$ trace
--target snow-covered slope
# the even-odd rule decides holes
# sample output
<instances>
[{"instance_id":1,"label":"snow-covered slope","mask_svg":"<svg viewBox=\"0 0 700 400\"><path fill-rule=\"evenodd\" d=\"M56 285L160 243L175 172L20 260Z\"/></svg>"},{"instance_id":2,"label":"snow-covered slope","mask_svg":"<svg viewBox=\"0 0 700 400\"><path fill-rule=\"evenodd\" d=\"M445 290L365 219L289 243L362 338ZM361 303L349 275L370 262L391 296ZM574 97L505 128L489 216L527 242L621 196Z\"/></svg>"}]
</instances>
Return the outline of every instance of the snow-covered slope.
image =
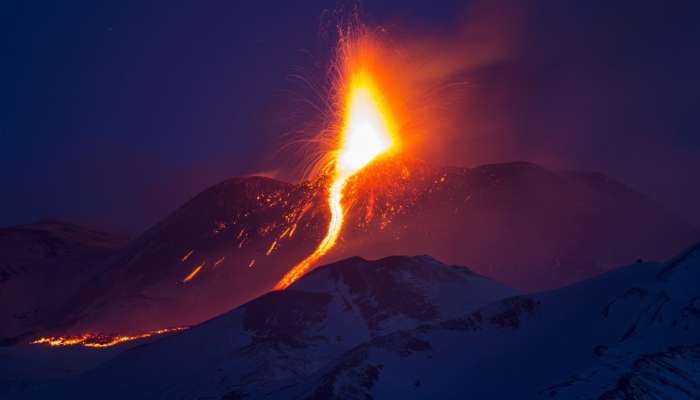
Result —
<instances>
[{"instance_id":1,"label":"snow-covered slope","mask_svg":"<svg viewBox=\"0 0 700 400\"><path fill-rule=\"evenodd\" d=\"M560 389L560 398L575 395L582 398L598 396L604 399L669 399L700 398L700 242L668 263L656 278L663 282L657 294L658 302L639 314L637 322L630 327L629 336L638 335L637 340L622 340L615 346L607 349L593 365L577 375L581 378Z\"/></svg>"},{"instance_id":2,"label":"snow-covered slope","mask_svg":"<svg viewBox=\"0 0 700 400\"><path fill-rule=\"evenodd\" d=\"M375 261L353 258L314 270L287 290L270 293L188 331L136 347L79 376L52 383L15 385L6 398L37 399L51 396L68 398L199 399L422 399L507 398L530 399L697 399L700 395L700 243L665 264L639 262L568 287L532 295L514 295L514 291L462 268L443 265L428 257L391 257Z\"/></svg>"},{"instance_id":3,"label":"snow-covered slope","mask_svg":"<svg viewBox=\"0 0 700 400\"><path fill-rule=\"evenodd\" d=\"M450 399L478 398L645 399L694 399L700 396L700 244L668 264L638 263L582 283L542 294L505 299L458 318L374 338L346 353L337 361L327 366L309 383L288 388L273 398L354 399L433 398Z\"/></svg>"},{"instance_id":4,"label":"snow-covered slope","mask_svg":"<svg viewBox=\"0 0 700 400\"><path fill-rule=\"evenodd\" d=\"M464 314L492 301L515 294L514 290L475 274L464 267L448 266L426 256L391 257L371 262L357 257L319 268L285 291L271 292L232 311L185 332L128 351L99 368L60 385L52 385L36 391L28 389L15 395L22 398L41 397L49 392L53 396L71 398L167 399L178 398L260 398L272 394L291 385L299 385L348 350L377 336Z\"/></svg>"},{"instance_id":5,"label":"snow-covered slope","mask_svg":"<svg viewBox=\"0 0 700 400\"><path fill-rule=\"evenodd\" d=\"M0 229L0 340L34 330L39 330L51 323L53 312L65 301L77 291L80 286L96 273L98 265L118 250L126 245L127 241L125 237L97 231L81 226L54 220L45 220L37 223Z\"/></svg>"}]
</instances>

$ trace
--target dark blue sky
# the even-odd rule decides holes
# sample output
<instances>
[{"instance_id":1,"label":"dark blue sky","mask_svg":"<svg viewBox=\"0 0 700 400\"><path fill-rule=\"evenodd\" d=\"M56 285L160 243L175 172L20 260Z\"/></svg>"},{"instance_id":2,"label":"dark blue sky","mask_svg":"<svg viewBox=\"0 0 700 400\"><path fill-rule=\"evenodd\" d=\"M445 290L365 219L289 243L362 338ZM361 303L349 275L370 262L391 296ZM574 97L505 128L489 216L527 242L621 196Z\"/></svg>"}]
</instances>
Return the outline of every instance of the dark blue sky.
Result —
<instances>
[{"instance_id":1,"label":"dark blue sky","mask_svg":"<svg viewBox=\"0 0 700 400\"><path fill-rule=\"evenodd\" d=\"M338 3L323 1L236 2L232 1L178 2L24 2L1 5L2 61L0 68L0 178L3 184L0 226L29 222L52 215L136 234L200 191L228 177L276 167L269 155L281 144L280 134L299 127L299 120L315 117L289 99L308 95L290 75L322 76L333 43L324 34ZM468 132L458 146L470 149L433 161L467 165L527 158L557 168L599 169L643 192L699 225L700 184L700 135L696 108L700 101L698 9L692 2L570 1L510 1L503 6L523 8L513 53L507 63L492 66L482 73L487 90L481 109L508 122L500 133ZM363 1L364 21L410 32L412 27L441 32L456 30L470 11L470 1Z\"/></svg>"}]
</instances>

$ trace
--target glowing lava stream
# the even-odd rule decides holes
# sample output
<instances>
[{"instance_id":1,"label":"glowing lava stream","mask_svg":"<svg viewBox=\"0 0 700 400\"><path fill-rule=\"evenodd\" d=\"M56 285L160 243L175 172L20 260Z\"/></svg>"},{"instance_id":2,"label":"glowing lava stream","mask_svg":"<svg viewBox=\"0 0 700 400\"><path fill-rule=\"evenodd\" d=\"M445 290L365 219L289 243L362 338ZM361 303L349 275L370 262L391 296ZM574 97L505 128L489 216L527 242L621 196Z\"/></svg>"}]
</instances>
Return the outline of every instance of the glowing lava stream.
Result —
<instances>
[{"instance_id":1,"label":"glowing lava stream","mask_svg":"<svg viewBox=\"0 0 700 400\"><path fill-rule=\"evenodd\" d=\"M43 337L33 340L30 344L46 344L52 347L61 346L74 346L78 345L86 347L97 348L109 347L130 341L137 340L170 333L183 331L189 327L175 327L173 328L166 328L155 330L133 335L105 335L93 333L86 333L81 335L71 336L57 336Z\"/></svg>"},{"instance_id":2,"label":"glowing lava stream","mask_svg":"<svg viewBox=\"0 0 700 400\"><path fill-rule=\"evenodd\" d=\"M392 132L393 124L390 116L383 102L379 91L369 73L361 69L351 76L345 101L340 145L334 154L334 171L332 181L328 190L328 204L331 216L326 235L317 247L315 251L295 266L276 284L275 289L284 289L305 274L317 260L329 251L336 243L344 222L343 192L349 179L378 156L390 149L393 143Z\"/></svg>"}]
</instances>

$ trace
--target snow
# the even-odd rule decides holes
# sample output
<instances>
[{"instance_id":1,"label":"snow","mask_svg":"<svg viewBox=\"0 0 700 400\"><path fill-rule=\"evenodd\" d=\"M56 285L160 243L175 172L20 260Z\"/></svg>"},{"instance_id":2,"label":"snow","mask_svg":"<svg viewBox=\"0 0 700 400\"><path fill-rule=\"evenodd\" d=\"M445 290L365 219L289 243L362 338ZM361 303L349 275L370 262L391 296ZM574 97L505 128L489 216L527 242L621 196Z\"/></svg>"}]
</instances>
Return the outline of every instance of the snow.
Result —
<instances>
[{"instance_id":1,"label":"snow","mask_svg":"<svg viewBox=\"0 0 700 400\"><path fill-rule=\"evenodd\" d=\"M358 256L317 269L284 291L271 292L192 329L130 349L109 360L100 360L55 381L25 381L4 398L125 398L142 399L261 398L272 399L305 398L379 399L410 398L517 398L606 399L697 398L700 394L700 284L700 247L695 246L666 264L639 262L564 288L525 296L463 268L445 265L427 256L389 257L371 262Z\"/></svg>"},{"instance_id":2,"label":"snow","mask_svg":"<svg viewBox=\"0 0 700 400\"><path fill-rule=\"evenodd\" d=\"M35 391L30 390L23 393L25 397L40 397L48 391L69 397L134 398L182 398L217 397L237 391L256 397L274 393L286 387L299 384L352 348L379 335L457 316L497 299L513 295L515 291L473 273L465 268L448 266L425 256L415 257L392 257L375 261L353 258L318 269L285 291L271 292L232 311L180 334L172 335L156 342L129 350L96 369Z\"/></svg>"},{"instance_id":3,"label":"snow","mask_svg":"<svg viewBox=\"0 0 700 400\"><path fill-rule=\"evenodd\" d=\"M700 395L697 342L700 332L700 313L697 307L700 290L700 250L688 254L669 271L669 265L638 263L576 285L535 295L511 298L488 305L464 318L375 338L351 351L305 386L292 388L277 397L326 395L330 392L341 398L484 398L597 398L605 393L622 399L625 393L635 392L635 398L653 398L650 393L664 394L660 398L694 398ZM381 372L370 382L362 372L378 368ZM424 343L419 350L413 351L411 343Z\"/></svg>"}]
</instances>

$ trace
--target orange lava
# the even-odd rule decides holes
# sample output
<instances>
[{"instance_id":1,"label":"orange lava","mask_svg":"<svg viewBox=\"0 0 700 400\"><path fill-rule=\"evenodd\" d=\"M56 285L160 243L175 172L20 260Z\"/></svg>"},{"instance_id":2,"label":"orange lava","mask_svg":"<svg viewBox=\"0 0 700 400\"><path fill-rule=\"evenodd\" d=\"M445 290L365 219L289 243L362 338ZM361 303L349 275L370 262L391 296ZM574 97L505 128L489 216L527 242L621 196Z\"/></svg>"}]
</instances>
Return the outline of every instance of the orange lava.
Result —
<instances>
[{"instance_id":1,"label":"orange lava","mask_svg":"<svg viewBox=\"0 0 700 400\"><path fill-rule=\"evenodd\" d=\"M311 269L315 262L335 246L344 223L345 209L343 204L344 193L348 180L379 156L387 152L395 146L395 125L382 91L378 85L375 54L371 51L373 47L373 37L364 31L361 35L347 35L342 38L339 48L340 73L338 79L339 94L338 108L342 120L340 124L338 145L331 155L332 169L327 201L331 216L326 234L313 253L296 265L276 284L275 289L285 289Z\"/></svg>"},{"instance_id":2,"label":"orange lava","mask_svg":"<svg viewBox=\"0 0 700 400\"><path fill-rule=\"evenodd\" d=\"M75 346L79 345L84 347L97 348L109 347L130 341L181 331L188 329L188 327L176 327L172 328L166 328L150 331L144 333L132 335L110 335L91 333L85 333L81 335L67 336L59 336L41 337L31 342L31 344L46 344L52 347L63 346Z\"/></svg>"},{"instance_id":3,"label":"orange lava","mask_svg":"<svg viewBox=\"0 0 700 400\"><path fill-rule=\"evenodd\" d=\"M206 261L205 261L195 267L182 281L182 283L186 283L192 280L202 269L206 263Z\"/></svg>"}]
</instances>

